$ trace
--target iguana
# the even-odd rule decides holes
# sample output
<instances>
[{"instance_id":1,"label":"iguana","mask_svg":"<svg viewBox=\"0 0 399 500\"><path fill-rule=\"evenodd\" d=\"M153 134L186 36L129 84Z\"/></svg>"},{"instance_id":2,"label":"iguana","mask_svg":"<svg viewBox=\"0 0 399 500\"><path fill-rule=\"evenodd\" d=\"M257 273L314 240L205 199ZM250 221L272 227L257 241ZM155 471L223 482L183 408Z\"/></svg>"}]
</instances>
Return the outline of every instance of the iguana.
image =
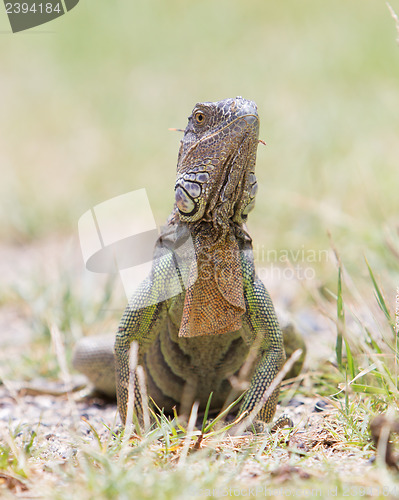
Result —
<instances>
[{"instance_id":1,"label":"iguana","mask_svg":"<svg viewBox=\"0 0 399 500\"><path fill-rule=\"evenodd\" d=\"M239 412L250 412L259 401L283 364L285 357L282 335L272 302L265 287L255 273L251 240L245 225L249 212L253 209L258 186L255 175L255 167L259 130L259 121L256 103L240 97L196 104L188 120L178 155L174 208L155 246L152 271L131 299L121 320L115 342L116 382L118 407L122 421L126 422L129 376L129 351L133 340L139 344L139 362L145 370L148 395L168 413L176 406L184 413L195 400L204 408L212 391L211 409L218 410L222 408L232 389L230 380L240 372L252 348L252 363L244 365L248 375L249 386ZM111 369L113 357L108 340L94 344L86 338L75 353L74 366L89 376L98 388L110 393L115 389ZM256 416L261 422L270 422L275 412L279 391L277 387ZM140 393L136 390L135 411L140 418L142 412Z\"/></svg>"}]
</instances>

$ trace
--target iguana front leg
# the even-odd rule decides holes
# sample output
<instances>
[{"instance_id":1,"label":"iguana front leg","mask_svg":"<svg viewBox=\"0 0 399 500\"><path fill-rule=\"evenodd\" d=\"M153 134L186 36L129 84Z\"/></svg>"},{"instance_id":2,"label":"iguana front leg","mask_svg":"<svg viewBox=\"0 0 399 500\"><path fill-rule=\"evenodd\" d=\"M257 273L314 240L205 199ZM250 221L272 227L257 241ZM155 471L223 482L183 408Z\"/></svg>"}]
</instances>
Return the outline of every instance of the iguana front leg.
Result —
<instances>
[{"instance_id":1,"label":"iguana front leg","mask_svg":"<svg viewBox=\"0 0 399 500\"><path fill-rule=\"evenodd\" d=\"M178 294L181 289L181 282L176 267L173 255L169 253L158 260L154 260L151 274L141 285L131 299L120 322L115 342L116 378L117 400L119 412L123 423L127 422L126 418L130 372L129 355L132 342L137 341L139 345L139 363L142 363L143 356L167 322L167 304L166 299ZM135 409L137 416L142 414L141 396L135 383Z\"/></svg>"},{"instance_id":2,"label":"iguana front leg","mask_svg":"<svg viewBox=\"0 0 399 500\"><path fill-rule=\"evenodd\" d=\"M162 323L166 310L164 303L137 309L137 301L133 300L127 307L120 323L115 342L116 382L117 403L121 419L124 424L126 423L127 407L129 394L130 366L129 359L130 349L133 341L139 342L139 351L140 359L145 351L145 344L151 344L157 335L158 328ZM142 415L142 406L140 393L135 383L135 410L137 415Z\"/></svg>"},{"instance_id":3,"label":"iguana front leg","mask_svg":"<svg viewBox=\"0 0 399 500\"><path fill-rule=\"evenodd\" d=\"M253 262L244 255L242 259L244 284L244 294L246 305L246 312L243 317L243 336L246 341L258 349L259 361L251 380L249 388L240 409L240 413L246 411L250 413L259 402L284 363L285 357L282 334L271 299L264 285L254 274ZM267 400L256 417L266 423L271 421L275 413L279 391L279 386Z\"/></svg>"}]
</instances>

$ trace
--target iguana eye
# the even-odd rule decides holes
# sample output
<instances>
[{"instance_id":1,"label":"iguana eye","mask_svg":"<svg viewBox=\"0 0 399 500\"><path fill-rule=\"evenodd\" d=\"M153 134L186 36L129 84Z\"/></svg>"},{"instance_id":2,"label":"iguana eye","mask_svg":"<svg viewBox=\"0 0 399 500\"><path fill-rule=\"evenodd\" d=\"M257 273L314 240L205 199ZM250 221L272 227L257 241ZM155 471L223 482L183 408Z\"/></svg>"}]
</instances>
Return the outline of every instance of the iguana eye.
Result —
<instances>
[{"instance_id":1,"label":"iguana eye","mask_svg":"<svg viewBox=\"0 0 399 500\"><path fill-rule=\"evenodd\" d=\"M198 111L194 114L194 118L195 120L198 124L202 124L205 120L205 116L203 112L199 111Z\"/></svg>"}]
</instances>

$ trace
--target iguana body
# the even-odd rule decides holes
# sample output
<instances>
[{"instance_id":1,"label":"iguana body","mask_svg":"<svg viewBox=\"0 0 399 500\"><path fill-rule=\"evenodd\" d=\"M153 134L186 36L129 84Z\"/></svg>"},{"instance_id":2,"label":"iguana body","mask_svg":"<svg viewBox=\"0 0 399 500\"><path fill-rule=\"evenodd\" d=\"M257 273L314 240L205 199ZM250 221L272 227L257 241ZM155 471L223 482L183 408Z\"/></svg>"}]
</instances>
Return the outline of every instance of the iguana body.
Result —
<instances>
[{"instance_id":1,"label":"iguana body","mask_svg":"<svg viewBox=\"0 0 399 500\"><path fill-rule=\"evenodd\" d=\"M129 352L133 340L139 343L139 363L145 367L148 395L169 413L175 406L185 413L196 399L203 409L213 391L211 409L221 409L231 392L231 377L237 376L247 359L252 346L255 350L251 364L244 366L248 373L249 387L239 411L250 411L260 400L285 360L282 336L271 300L263 284L255 274L251 241L244 224L248 213L253 207L257 188L254 170L258 143L259 121L255 103L238 97L217 102L197 104L189 118L179 152L175 193L176 205L156 244L152 271L131 299L121 320L115 343L116 379L118 406L122 420L126 420L129 377ZM268 423L275 413L278 388L262 407L257 418ZM136 391L135 410L140 417L142 412L140 394ZM75 363L82 372L82 359L78 352Z\"/></svg>"}]
</instances>

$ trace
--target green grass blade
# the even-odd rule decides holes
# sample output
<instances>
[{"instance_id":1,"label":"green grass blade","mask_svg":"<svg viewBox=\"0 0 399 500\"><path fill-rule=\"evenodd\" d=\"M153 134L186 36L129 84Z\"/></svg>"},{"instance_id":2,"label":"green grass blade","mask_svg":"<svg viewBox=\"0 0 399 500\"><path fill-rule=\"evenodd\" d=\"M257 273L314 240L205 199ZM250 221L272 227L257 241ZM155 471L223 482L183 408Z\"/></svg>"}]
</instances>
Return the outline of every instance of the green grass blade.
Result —
<instances>
[{"instance_id":1,"label":"green grass blade","mask_svg":"<svg viewBox=\"0 0 399 500\"><path fill-rule=\"evenodd\" d=\"M231 409L239 403L244 396L245 392L244 392L224 410L209 424L204 428L203 432L205 433L209 431L212 427L226 416L227 416Z\"/></svg>"},{"instance_id":2,"label":"green grass blade","mask_svg":"<svg viewBox=\"0 0 399 500\"><path fill-rule=\"evenodd\" d=\"M383 295L374 276L373 272L366 258L365 257L366 264L368 268L369 274L372 281L377 301L380 308L383 312L387 319L394 334L396 334L395 327L395 323L392 317Z\"/></svg>"},{"instance_id":3,"label":"green grass blade","mask_svg":"<svg viewBox=\"0 0 399 500\"><path fill-rule=\"evenodd\" d=\"M351 384L350 387L353 391L357 393L374 394L378 394L387 395L388 389L368 385L356 384Z\"/></svg>"},{"instance_id":4,"label":"green grass blade","mask_svg":"<svg viewBox=\"0 0 399 500\"><path fill-rule=\"evenodd\" d=\"M342 369L342 354L343 338L344 314L343 302L342 291L342 277L341 266L339 266L338 273L338 279L337 302L337 332L336 351L337 363L339 368Z\"/></svg>"},{"instance_id":5,"label":"green grass blade","mask_svg":"<svg viewBox=\"0 0 399 500\"><path fill-rule=\"evenodd\" d=\"M203 420L201 432L204 433L204 429L205 429L209 411L212 398L213 394L213 392L211 392L208 399L204 415Z\"/></svg>"},{"instance_id":6,"label":"green grass blade","mask_svg":"<svg viewBox=\"0 0 399 500\"><path fill-rule=\"evenodd\" d=\"M351 352L349 344L346 340L347 339L344 339L346 350L347 358L347 362L350 373L352 379L354 379L356 375L355 364L354 359Z\"/></svg>"},{"instance_id":7,"label":"green grass blade","mask_svg":"<svg viewBox=\"0 0 399 500\"><path fill-rule=\"evenodd\" d=\"M365 326L365 330L367 334L367 342L369 346L373 349L375 353L380 354L383 352L377 342L373 339L371 331L366 327Z\"/></svg>"}]
</instances>

